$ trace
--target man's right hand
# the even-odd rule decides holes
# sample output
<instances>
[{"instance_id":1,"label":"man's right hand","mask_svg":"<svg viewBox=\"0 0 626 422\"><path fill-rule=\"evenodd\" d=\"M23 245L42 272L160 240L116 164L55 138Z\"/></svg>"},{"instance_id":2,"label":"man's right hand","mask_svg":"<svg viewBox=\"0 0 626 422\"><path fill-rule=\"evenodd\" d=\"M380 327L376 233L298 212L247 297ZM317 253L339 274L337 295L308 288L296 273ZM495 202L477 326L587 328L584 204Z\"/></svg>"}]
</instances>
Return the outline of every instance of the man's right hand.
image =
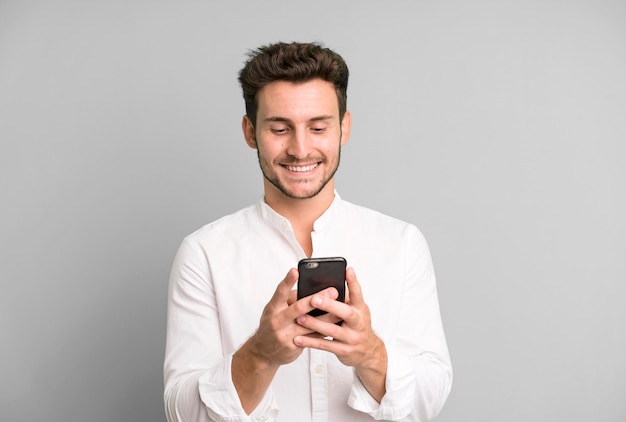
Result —
<instances>
[{"instance_id":1,"label":"man's right hand","mask_svg":"<svg viewBox=\"0 0 626 422\"><path fill-rule=\"evenodd\" d=\"M322 295L335 299L339 293L335 289L331 288L295 302L295 292L293 288L298 278L298 269L292 268L278 286L273 296L264 308L257 331L242 346L233 356L232 365L232 379L245 412L249 415L261 401L276 372L281 365L288 364L299 357L304 349L294 344L294 337L311 334L310 330L298 324L295 319L313 309L310 303L313 296Z\"/></svg>"},{"instance_id":2,"label":"man's right hand","mask_svg":"<svg viewBox=\"0 0 626 422\"><path fill-rule=\"evenodd\" d=\"M294 307L289 305L290 299L294 292L293 288L298 278L298 271L292 268L278 285L271 300L266 305L261 316L258 329L250 340L251 352L260 363L264 363L268 366L279 366L294 361L301 354L303 349L295 345L293 339L300 331L295 321L299 314L294 313Z\"/></svg>"}]
</instances>

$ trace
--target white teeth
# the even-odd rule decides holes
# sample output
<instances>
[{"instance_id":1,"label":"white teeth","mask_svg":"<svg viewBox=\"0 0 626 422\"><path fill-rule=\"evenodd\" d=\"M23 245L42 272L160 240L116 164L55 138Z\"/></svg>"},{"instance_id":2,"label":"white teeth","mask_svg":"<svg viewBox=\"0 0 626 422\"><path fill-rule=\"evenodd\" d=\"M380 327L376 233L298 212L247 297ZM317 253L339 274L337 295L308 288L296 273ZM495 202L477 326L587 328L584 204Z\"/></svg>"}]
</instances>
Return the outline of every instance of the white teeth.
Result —
<instances>
[{"instance_id":1,"label":"white teeth","mask_svg":"<svg viewBox=\"0 0 626 422\"><path fill-rule=\"evenodd\" d=\"M318 164L316 163L313 164L305 166L286 166L287 169L294 172L305 172L310 171L317 167Z\"/></svg>"}]
</instances>

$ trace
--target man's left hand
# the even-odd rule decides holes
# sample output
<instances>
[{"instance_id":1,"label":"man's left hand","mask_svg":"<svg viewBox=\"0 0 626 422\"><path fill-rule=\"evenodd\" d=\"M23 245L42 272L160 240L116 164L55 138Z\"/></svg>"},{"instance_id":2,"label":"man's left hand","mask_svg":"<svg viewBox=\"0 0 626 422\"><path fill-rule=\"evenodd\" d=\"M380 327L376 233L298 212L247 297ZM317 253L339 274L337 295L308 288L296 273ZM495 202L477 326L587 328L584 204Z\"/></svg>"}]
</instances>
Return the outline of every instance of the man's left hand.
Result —
<instances>
[{"instance_id":1,"label":"man's left hand","mask_svg":"<svg viewBox=\"0 0 626 422\"><path fill-rule=\"evenodd\" d=\"M364 301L360 285L352 268L348 268L346 272L346 281L348 290L347 301L343 303L328 297L317 296L312 299L311 306L326 311L343 322L340 326L306 314L297 317L297 323L321 335L315 336L298 336L294 338L295 345L331 352L345 365L354 367L361 381L371 395L379 402L385 394L385 383L387 367L387 355L385 346L381 339L373 332L371 325L371 318L369 308Z\"/></svg>"}]
</instances>

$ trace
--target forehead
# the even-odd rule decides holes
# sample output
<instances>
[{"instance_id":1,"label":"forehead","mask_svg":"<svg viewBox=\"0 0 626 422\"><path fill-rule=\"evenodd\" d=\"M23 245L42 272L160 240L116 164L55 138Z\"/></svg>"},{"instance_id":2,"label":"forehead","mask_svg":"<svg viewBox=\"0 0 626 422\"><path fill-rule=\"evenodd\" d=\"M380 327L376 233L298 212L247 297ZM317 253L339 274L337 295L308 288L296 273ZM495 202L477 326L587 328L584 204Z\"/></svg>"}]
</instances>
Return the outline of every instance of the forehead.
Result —
<instances>
[{"instance_id":1,"label":"forehead","mask_svg":"<svg viewBox=\"0 0 626 422\"><path fill-rule=\"evenodd\" d=\"M314 79L304 82L274 81L263 87L258 94L258 118L265 119L271 117L279 117L294 120L306 119L323 115L339 116L339 109L338 100L334 86L331 82L320 79Z\"/></svg>"}]
</instances>

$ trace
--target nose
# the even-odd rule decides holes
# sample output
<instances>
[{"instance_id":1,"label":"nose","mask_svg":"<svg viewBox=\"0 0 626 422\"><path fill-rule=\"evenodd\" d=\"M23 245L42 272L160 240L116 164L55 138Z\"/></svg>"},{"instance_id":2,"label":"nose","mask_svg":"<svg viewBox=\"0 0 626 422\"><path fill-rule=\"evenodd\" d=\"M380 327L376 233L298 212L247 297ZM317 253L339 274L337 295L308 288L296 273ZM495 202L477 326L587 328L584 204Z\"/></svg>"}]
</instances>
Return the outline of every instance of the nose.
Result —
<instances>
[{"instance_id":1,"label":"nose","mask_svg":"<svg viewBox=\"0 0 626 422\"><path fill-rule=\"evenodd\" d=\"M302 159L307 157L309 155L311 147L310 140L308 135L306 129L302 128L297 128L291 133L293 133L289 140L289 142L287 150L287 154L298 159Z\"/></svg>"}]
</instances>

